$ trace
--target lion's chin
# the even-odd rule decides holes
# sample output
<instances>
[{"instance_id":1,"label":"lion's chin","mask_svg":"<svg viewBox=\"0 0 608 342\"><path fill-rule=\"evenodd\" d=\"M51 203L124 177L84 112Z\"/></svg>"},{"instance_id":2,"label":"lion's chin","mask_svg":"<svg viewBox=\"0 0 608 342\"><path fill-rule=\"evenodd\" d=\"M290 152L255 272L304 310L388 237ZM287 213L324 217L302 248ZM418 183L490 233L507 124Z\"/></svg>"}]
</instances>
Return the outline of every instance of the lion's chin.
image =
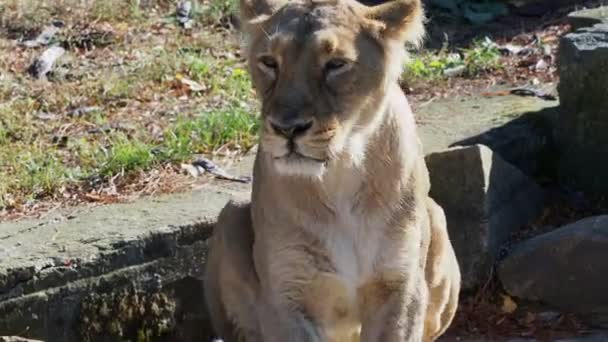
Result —
<instances>
[{"instance_id":1,"label":"lion's chin","mask_svg":"<svg viewBox=\"0 0 608 342\"><path fill-rule=\"evenodd\" d=\"M321 178L326 170L326 161L306 157L300 154L291 153L291 154L285 156L273 158L273 163L275 168L278 173L287 176L297 176L304 177Z\"/></svg>"}]
</instances>

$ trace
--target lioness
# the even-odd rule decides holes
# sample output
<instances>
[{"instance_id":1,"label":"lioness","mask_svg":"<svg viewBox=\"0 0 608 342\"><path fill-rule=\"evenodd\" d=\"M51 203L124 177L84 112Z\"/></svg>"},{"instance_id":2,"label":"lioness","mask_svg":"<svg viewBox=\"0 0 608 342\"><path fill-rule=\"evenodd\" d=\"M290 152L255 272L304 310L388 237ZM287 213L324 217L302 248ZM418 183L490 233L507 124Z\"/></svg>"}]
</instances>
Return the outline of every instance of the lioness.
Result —
<instances>
[{"instance_id":1,"label":"lioness","mask_svg":"<svg viewBox=\"0 0 608 342\"><path fill-rule=\"evenodd\" d=\"M216 333L225 340L268 341L433 341L444 332L453 319L460 289L460 273L447 231L443 210L429 197L429 179L412 112L398 84L405 54L404 43L418 43L423 33L423 10L420 0L394 0L370 8L353 0L241 0L241 15L248 41L246 55L253 82L262 102L262 124L260 146L256 157L251 203L229 203L221 214L211 242L205 282L207 303Z\"/></svg>"}]
</instances>

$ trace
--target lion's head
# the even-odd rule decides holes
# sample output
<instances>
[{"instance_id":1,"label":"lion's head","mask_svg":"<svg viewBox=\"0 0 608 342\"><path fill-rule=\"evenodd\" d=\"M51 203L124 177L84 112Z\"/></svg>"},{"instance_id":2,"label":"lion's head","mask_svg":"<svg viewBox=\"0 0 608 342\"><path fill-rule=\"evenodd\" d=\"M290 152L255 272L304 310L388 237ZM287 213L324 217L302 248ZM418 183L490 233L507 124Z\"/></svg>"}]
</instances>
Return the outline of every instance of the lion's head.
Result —
<instances>
[{"instance_id":1,"label":"lion's head","mask_svg":"<svg viewBox=\"0 0 608 342\"><path fill-rule=\"evenodd\" d=\"M337 159L347 157L355 163L363 159L368 137L384 111L388 87L398 79L405 54L404 42L419 42L423 33L423 12L420 0L393 0L378 6L368 7L354 0L241 0L241 14L248 43L246 54L254 85L262 102L261 152L268 154L279 173L292 175L321 176L328 164Z\"/></svg>"}]
</instances>

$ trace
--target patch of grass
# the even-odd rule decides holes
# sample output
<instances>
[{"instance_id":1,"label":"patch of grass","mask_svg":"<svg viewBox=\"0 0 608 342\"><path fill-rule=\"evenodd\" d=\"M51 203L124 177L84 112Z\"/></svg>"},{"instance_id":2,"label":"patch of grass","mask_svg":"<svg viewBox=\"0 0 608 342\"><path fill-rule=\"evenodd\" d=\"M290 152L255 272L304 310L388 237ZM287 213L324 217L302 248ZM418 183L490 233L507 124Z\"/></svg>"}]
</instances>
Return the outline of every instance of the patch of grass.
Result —
<instances>
[{"instance_id":1,"label":"patch of grass","mask_svg":"<svg viewBox=\"0 0 608 342\"><path fill-rule=\"evenodd\" d=\"M6 145L8 142L8 131L0 122L0 146L2 145Z\"/></svg>"},{"instance_id":2,"label":"patch of grass","mask_svg":"<svg viewBox=\"0 0 608 342\"><path fill-rule=\"evenodd\" d=\"M205 57L190 55L186 57L187 68L186 72L193 80L203 83L210 89L211 95L221 95L232 100L243 100L249 98L251 94L252 84L248 72L244 69L233 62L227 62L219 63L215 60Z\"/></svg>"},{"instance_id":3,"label":"patch of grass","mask_svg":"<svg viewBox=\"0 0 608 342\"><path fill-rule=\"evenodd\" d=\"M161 143L155 143L148 137L143 136L135 137L128 137L122 133L109 137L109 148L98 147L97 152L88 150L84 153L97 159L90 168L101 165L99 174L103 176L112 176L116 174L149 169L160 163L171 162L183 162L191 159L194 154L201 154L210 153L218 148L227 144L234 149L249 149L255 144L259 124L257 118L248 109L236 105L203 113L193 118L180 117L176 123L168 127L163 134L164 138Z\"/></svg>"},{"instance_id":4,"label":"patch of grass","mask_svg":"<svg viewBox=\"0 0 608 342\"><path fill-rule=\"evenodd\" d=\"M251 81L235 51L239 43L215 25L236 9L236 0L221 0L194 4L195 16L208 15L195 19L203 24L186 31L174 22L162 19L174 15L175 2L168 0L147 1L149 9L143 9L136 0L81 1L77 0L7 0L0 5L0 29L11 33L0 37L0 216L5 213L3 209L20 207L30 199L73 197L81 190L92 191L89 186L104 187L104 181L117 176L125 182L136 180L140 172L157 168L166 164L192 161L194 154L207 154L226 147L237 151L250 148L256 141L258 122L254 112ZM57 37L58 41L75 40L56 65L57 71L46 84L35 80L27 75L26 68L40 51L36 49L13 48L16 40L29 38L54 19L59 19L65 23ZM102 44L89 44L95 48L87 48L77 39L87 39L99 32L109 32L111 37ZM196 83L182 82L185 78ZM80 110L95 107L99 110Z\"/></svg>"},{"instance_id":5,"label":"patch of grass","mask_svg":"<svg viewBox=\"0 0 608 342\"><path fill-rule=\"evenodd\" d=\"M55 157L54 153L50 153L41 151L38 151L33 153L23 154L18 157L18 161L23 167L23 173L16 180L19 184L20 189L29 190L34 197L42 196L53 193L69 179L71 174L69 169Z\"/></svg>"},{"instance_id":6,"label":"patch of grass","mask_svg":"<svg viewBox=\"0 0 608 342\"><path fill-rule=\"evenodd\" d=\"M112 139L110 150L104 151L105 157L103 161L100 174L104 176L110 176L121 173L133 171L149 169L155 162L156 158L152 151L152 146L139 139L130 139L123 135L118 135Z\"/></svg>"},{"instance_id":7,"label":"patch of grass","mask_svg":"<svg viewBox=\"0 0 608 342\"><path fill-rule=\"evenodd\" d=\"M254 146L259 126L258 120L248 109L235 105L229 107L204 113L193 119L182 119L165 132L164 155L167 160L176 161L186 160L196 153L208 153L226 144L231 144L233 148L247 149Z\"/></svg>"},{"instance_id":8,"label":"patch of grass","mask_svg":"<svg viewBox=\"0 0 608 342\"><path fill-rule=\"evenodd\" d=\"M133 93L136 83L134 82L135 80L130 77L112 77L104 81L102 88L102 93L103 97L111 100L122 99L130 97Z\"/></svg>"},{"instance_id":9,"label":"patch of grass","mask_svg":"<svg viewBox=\"0 0 608 342\"><path fill-rule=\"evenodd\" d=\"M237 10L238 0L214 0L209 2L209 5L202 10L199 14L200 18L207 24L212 24L217 23L227 16L231 14L236 14Z\"/></svg>"},{"instance_id":10,"label":"patch of grass","mask_svg":"<svg viewBox=\"0 0 608 342\"><path fill-rule=\"evenodd\" d=\"M118 22L123 21L135 20L143 18L145 13L139 6L137 0L95 0L91 1L73 0L48 1L40 0L4 0L1 6L4 10L0 12L1 17L0 22L12 22L14 19L16 25L24 28L34 28L40 25L45 25L49 23L52 18L73 19L84 19L87 21L113 21Z\"/></svg>"},{"instance_id":11,"label":"patch of grass","mask_svg":"<svg viewBox=\"0 0 608 342\"><path fill-rule=\"evenodd\" d=\"M247 98L251 94L252 86L251 81L249 75L245 69L241 68L232 68L227 71L229 73L226 76L224 89L226 90L228 96L232 98L237 99L243 100Z\"/></svg>"},{"instance_id":12,"label":"patch of grass","mask_svg":"<svg viewBox=\"0 0 608 342\"><path fill-rule=\"evenodd\" d=\"M27 99L16 100L4 105L0 104L0 145L8 145L13 142L19 142L32 143L35 137L35 130L33 127L30 114L39 106L32 98L25 98Z\"/></svg>"},{"instance_id":13,"label":"patch of grass","mask_svg":"<svg viewBox=\"0 0 608 342\"><path fill-rule=\"evenodd\" d=\"M7 153L7 151L0 151L0 159L3 159L0 163L0 207L13 204L17 199L29 200L52 195L73 176L73 170L61 163L54 150L40 149L24 149L17 146L12 147L19 153Z\"/></svg>"},{"instance_id":14,"label":"patch of grass","mask_svg":"<svg viewBox=\"0 0 608 342\"><path fill-rule=\"evenodd\" d=\"M121 133L109 133L105 141L81 139L75 139L63 150L41 145L30 145L24 142L8 144L4 129L0 129L0 208L13 205L28 200L54 196L66 186L76 185L93 176L105 178L137 171L148 170L160 164L182 162L191 160L194 154L206 154L228 144L231 149L248 149L256 143L258 121L248 108L236 104L226 107L205 112L193 117L179 116L178 121L165 128L162 142L156 142L149 136L142 134L131 136Z\"/></svg>"},{"instance_id":15,"label":"patch of grass","mask_svg":"<svg viewBox=\"0 0 608 342\"><path fill-rule=\"evenodd\" d=\"M106 0L102 1L93 1L92 15L99 20L115 20L117 17L117 12L121 13L129 19L141 19L144 12L140 9L139 5L139 1L133 0L111 1Z\"/></svg>"},{"instance_id":16,"label":"patch of grass","mask_svg":"<svg viewBox=\"0 0 608 342\"><path fill-rule=\"evenodd\" d=\"M428 52L414 57L411 61L406 64L403 77L409 79L430 80L435 80L453 76L449 74L453 72L456 76L475 77L482 73L500 68L500 52L497 46L487 38L486 39L474 41L470 48L459 49L457 52L449 52L446 46L437 52Z\"/></svg>"},{"instance_id":17,"label":"patch of grass","mask_svg":"<svg viewBox=\"0 0 608 342\"><path fill-rule=\"evenodd\" d=\"M418 56L406 65L405 70L405 77L409 78L431 80L435 80L444 77L444 72L445 70L463 65L463 62L458 54L449 55L442 53L437 55L429 54Z\"/></svg>"},{"instance_id":18,"label":"patch of grass","mask_svg":"<svg viewBox=\"0 0 608 342\"><path fill-rule=\"evenodd\" d=\"M467 75L473 77L483 72L497 69L501 67L500 62L500 52L496 44L487 38L486 39L474 41L473 46L467 49L461 49L464 56L464 63L467 68Z\"/></svg>"}]
</instances>

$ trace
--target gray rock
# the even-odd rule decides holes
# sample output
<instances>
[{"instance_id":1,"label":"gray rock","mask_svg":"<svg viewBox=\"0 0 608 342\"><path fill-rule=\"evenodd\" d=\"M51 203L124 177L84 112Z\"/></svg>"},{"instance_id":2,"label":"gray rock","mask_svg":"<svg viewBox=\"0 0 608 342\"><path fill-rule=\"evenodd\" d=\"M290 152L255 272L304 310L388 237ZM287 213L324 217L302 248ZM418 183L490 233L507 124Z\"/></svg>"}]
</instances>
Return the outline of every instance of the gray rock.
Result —
<instances>
[{"instance_id":1,"label":"gray rock","mask_svg":"<svg viewBox=\"0 0 608 342\"><path fill-rule=\"evenodd\" d=\"M559 67L560 79L559 90L561 105L559 116L557 134L562 155L559 167L560 178L562 182L580 190L586 191L591 193L608 194L608 163L600 162L608 153L608 83L608 25L600 24L590 28L585 28L562 37L559 53Z\"/></svg>"},{"instance_id":2,"label":"gray rock","mask_svg":"<svg viewBox=\"0 0 608 342\"><path fill-rule=\"evenodd\" d=\"M181 22L185 17L185 19L189 19L191 14L192 8L192 3L189 1L179 1L176 6L176 15L180 21Z\"/></svg>"},{"instance_id":3,"label":"gray rock","mask_svg":"<svg viewBox=\"0 0 608 342\"><path fill-rule=\"evenodd\" d=\"M47 49L37 58L33 62L28 69L28 73L37 79L44 78L53 68L57 59L64 55L65 51L66 50L59 46L52 46Z\"/></svg>"},{"instance_id":4,"label":"gray rock","mask_svg":"<svg viewBox=\"0 0 608 342\"><path fill-rule=\"evenodd\" d=\"M608 7L604 6L596 8L585 9L573 12L568 15L568 19L573 31L575 31L581 28L594 26L594 25L602 23L608 23Z\"/></svg>"},{"instance_id":5,"label":"gray rock","mask_svg":"<svg viewBox=\"0 0 608 342\"><path fill-rule=\"evenodd\" d=\"M179 1L176 6L176 16L178 21L184 28L188 29L193 26L193 22L191 18L192 6L191 1Z\"/></svg>"},{"instance_id":6,"label":"gray rock","mask_svg":"<svg viewBox=\"0 0 608 342\"><path fill-rule=\"evenodd\" d=\"M578 313L589 318L591 322L603 326L607 326L608 308L608 216L599 216L585 219L531 239L516 245L499 265L498 272L502 284L511 295L533 301L540 301L568 312Z\"/></svg>"},{"instance_id":7,"label":"gray rock","mask_svg":"<svg viewBox=\"0 0 608 342\"><path fill-rule=\"evenodd\" d=\"M426 154L441 151L453 146L468 146L478 144L486 145L505 160L529 176L553 177L557 169L555 161L557 157L554 140L554 122L557 116L558 101L544 100L536 97L509 95L505 96L485 96L455 97L433 101L415 108L415 113L418 123L418 130ZM551 92L552 86L545 86L542 92ZM499 87L496 91L509 91Z\"/></svg>"},{"instance_id":8,"label":"gray rock","mask_svg":"<svg viewBox=\"0 0 608 342\"><path fill-rule=\"evenodd\" d=\"M442 152L431 153L426 158L431 180L431 196L445 209L449 232L460 265L463 279L463 289L467 290L476 288L487 280L502 245L516 229L538 216L543 206L543 191L518 169L506 162L484 145L474 145L467 147L455 147Z\"/></svg>"}]
</instances>

